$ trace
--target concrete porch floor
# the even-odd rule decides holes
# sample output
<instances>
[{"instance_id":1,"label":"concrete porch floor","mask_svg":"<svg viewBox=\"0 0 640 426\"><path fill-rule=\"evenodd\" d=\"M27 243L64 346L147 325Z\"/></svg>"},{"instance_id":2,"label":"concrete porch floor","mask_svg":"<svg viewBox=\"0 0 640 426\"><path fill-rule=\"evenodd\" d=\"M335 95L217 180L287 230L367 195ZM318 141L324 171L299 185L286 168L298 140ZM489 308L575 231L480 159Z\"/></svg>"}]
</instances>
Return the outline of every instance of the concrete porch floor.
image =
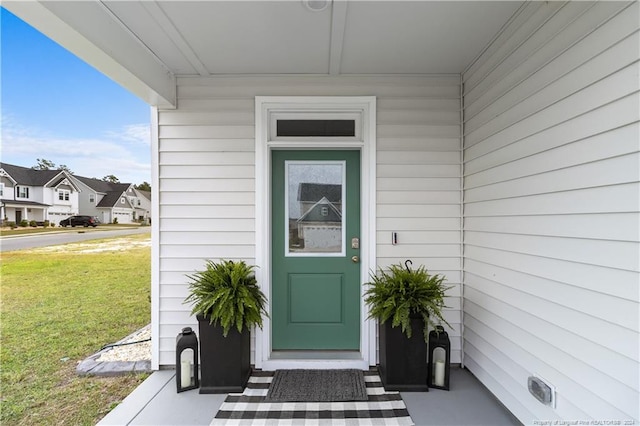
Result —
<instances>
[{"instance_id":1,"label":"concrete porch floor","mask_svg":"<svg viewBox=\"0 0 640 426\"><path fill-rule=\"evenodd\" d=\"M227 395L200 395L196 389L178 394L175 387L175 371L171 370L156 371L118 406L97 424L102 425L209 425ZM403 392L402 397L415 424L419 426L425 425L493 425L517 425L521 424L467 369L451 368L451 388L449 392L435 389L425 392Z\"/></svg>"}]
</instances>

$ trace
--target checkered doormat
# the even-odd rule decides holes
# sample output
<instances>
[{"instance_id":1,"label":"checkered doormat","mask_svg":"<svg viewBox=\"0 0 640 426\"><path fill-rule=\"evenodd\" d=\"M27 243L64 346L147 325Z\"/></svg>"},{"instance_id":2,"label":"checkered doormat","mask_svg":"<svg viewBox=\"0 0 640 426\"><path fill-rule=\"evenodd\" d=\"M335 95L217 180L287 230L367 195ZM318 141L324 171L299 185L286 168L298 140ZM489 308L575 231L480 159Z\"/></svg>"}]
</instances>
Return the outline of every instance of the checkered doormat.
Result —
<instances>
[{"instance_id":1,"label":"checkered doormat","mask_svg":"<svg viewBox=\"0 0 640 426\"><path fill-rule=\"evenodd\" d=\"M301 425L308 426L315 425L376 426L396 426L414 425L399 392L385 392L378 374L374 371L364 372L369 401L337 402L265 402L269 386L273 378L274 372L254 371L244 392L240 394L229 394L221 406L211 424L216 426L221 425L239 426L250 425Z\"/></svg>"}]
</instances>

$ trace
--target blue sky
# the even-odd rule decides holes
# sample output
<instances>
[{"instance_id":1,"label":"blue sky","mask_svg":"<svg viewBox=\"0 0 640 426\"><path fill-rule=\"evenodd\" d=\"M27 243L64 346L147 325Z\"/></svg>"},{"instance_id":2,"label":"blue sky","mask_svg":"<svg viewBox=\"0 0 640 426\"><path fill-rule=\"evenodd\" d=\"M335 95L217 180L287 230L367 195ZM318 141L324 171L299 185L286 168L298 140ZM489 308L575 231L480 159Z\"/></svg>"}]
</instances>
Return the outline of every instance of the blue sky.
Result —
<instances>
[{"instance_id":1,"label":"blue sky","mask_svg":"<svg viewBox=\"0 0 640 426\"><path fill-rule=\"evenodd\" d=\"M150 142L149 138L150 106L0 6L1 56L1 145L0 158L2 162L27 167L35 166L38 158L51 159L56 165L65 164L75 173L82 176L100 178L113 173L122 182L138 184L144 181L151 182L150 165Z\"/></svg>"}]
</instances>

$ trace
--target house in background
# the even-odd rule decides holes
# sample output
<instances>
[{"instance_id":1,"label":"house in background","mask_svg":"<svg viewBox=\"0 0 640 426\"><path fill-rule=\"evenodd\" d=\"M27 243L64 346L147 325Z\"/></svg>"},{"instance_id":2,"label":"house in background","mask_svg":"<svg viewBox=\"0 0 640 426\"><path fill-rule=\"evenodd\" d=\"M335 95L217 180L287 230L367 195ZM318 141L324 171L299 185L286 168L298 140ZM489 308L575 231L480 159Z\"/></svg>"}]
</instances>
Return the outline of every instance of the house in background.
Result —
<instances>
[{"instance_id":1,"label":"house in background","mask_svg":"<svg viewBox=\"0 0 640 426\"><path fill-rule=\"evenodd\" d=\"M345 351L331 351L332 359L321 359L317 351L334 347L332 339L293 340L287 350L277 338L286 327L287 310L300 311L301 306L272 298L281 288L279 261L297 257L281 245L272 246L272 236L286 236L285 182L290 178L288 164L306 165L310 177L316 175L316 165L336 164L346 186L341 215L355 215L341 242L340 271L355 268L360 289L370 270L409 259L445 276L451 286L445 316L452 327L452 362L466 367L525 425L538 420L639 420L639 102L639 2L582 2L503 1L489 2L321 1L187 2L168 1L2 2L4 6L152 105L153 175L152 323L154 368L174 366L175 335L196 323L184 301L188 291L186 274L202 268L206 259L242 259L257 265L258 281L269 298L272 319L253 333L252 360L259 368L366 368L377 363L377 333L362 301L345 307L358 313L356 322L344 325L358 336ZM527 389L527 378L537 374L556 388L552 405L541 404ZM324 303L341 304L341 294L335 291ZM311 320L323 324L320 313ZM359 239L358 249L347 243Z\"/></svg>"},{"instance_id":2,"label":"house in background","mask_svg":"<svg viewBox=\"0 0 640 426\"><path fill-rule=\"evenodd\" d=\"M136 210L135 215L137 221L142 222L150 223L151 219L151 213L152 209L151 202L151 192L149 191L140 190L134 187L134 191L135 197L133 200L134 205Z\"/></svg>"},{"instance_id":3,"label":"house in background","mask_svg":"<svg viewBox=\"0 0 640 426\"><path fill-rule=\"evenodd\" d=\"M63 219L79 212L79 198L80 188L74 181L72 175L63 170L38 170L4 163L0 163L0 199L1 207L0 218L18 224L23 220L41 222L48 221L57 225Z\"/></svg>"},{"instance_id":4,"label":"house in background","mask_svg":"<svg viewBox=\"0 0 640 426\"><path fill-rule=\"evenodd\" d=\"M0 195L2 202L1 218L18 223L23 220L34 220L39 223L47 220L56 225L62 220L70 216L80 214L98 217L102 223L112 223L115 217L120 224L134 223L151 218L150 193L135 189L132 184L107 182L102 180L73 175L61 170L38 170L4 163L0 163Z\"/></svg>"},{"instance_id":5,"label":"house in background","mask_svg":"<svg viewBox=\"0 0 640 426\"><path fill-rule=\"evenodd\" d=\"M114 183L92 178L88 178L74 175L73 177L78 184L82 189L81 195L79 199L79 207L82 215L96 216L103 223L111 223L116 219L118 224L124 224L135 223L137 218L136 209L138 203L136 194L132 184L128 183Z\"/></svg>"},{"instance_id":6,"label":"house in background","mask_svg":"<svg viewBox=\"0 0 640 426\"><path fill-rule=\"evenodd\" d=\"M300 205L300 213L303 215L311 209L319 201L323 198L325 198L340 212L342 208L341 204L342 198L342 184L325 184L302 182L298 185L297 198Z\"/></svg>"},{"instance_id":7,"label":"house in background","mask_svg":"<svg viewBox=\"0 0 640 426\"><path fill-rule=\"evenodd\" d=\"M311 182L299 182L296 178L288 180L288 220L289 250L296 252L313 251L314 248L321 251L326 250L341 251L341 245L343 226L341 210L343 197L342 184L338 184ZM294 171L294 175L300 173Z\"/></svg>"}]
</instances>

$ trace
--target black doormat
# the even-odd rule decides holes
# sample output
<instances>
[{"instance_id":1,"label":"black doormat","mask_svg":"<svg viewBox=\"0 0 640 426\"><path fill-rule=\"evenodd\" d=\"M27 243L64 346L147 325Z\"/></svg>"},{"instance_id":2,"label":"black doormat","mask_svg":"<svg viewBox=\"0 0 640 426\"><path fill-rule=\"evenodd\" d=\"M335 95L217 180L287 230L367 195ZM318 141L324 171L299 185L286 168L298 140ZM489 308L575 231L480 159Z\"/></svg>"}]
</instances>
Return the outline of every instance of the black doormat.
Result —
<instances>
[{"instance_id":1,"label":"black doormat","mask_svg":"<svg viewBox=\"0 0 640 426\"><path fill-rule=\"evenodd\" d=\"M341 370L277 370L274 376L265 399L268 402L328 402L367 401L367 391L363 371L354 369L343 369Z\"/></svg>"}]
</instances>

